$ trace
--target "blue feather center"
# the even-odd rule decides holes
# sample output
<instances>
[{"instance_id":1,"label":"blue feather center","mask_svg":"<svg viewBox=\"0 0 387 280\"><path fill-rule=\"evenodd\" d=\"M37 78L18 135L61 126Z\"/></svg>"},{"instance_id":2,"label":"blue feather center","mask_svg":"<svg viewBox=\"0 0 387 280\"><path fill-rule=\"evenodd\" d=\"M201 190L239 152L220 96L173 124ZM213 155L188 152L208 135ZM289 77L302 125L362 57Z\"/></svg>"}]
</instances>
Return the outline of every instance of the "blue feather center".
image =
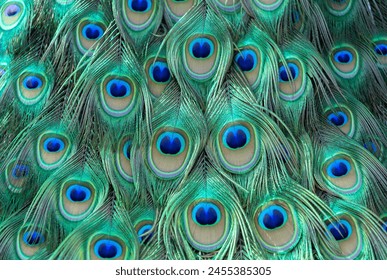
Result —
<instances>
[{"instance_id":1,"label":"blue feather center","mask_svg":"<svg viewBox=\"0 0 387 280\"><path fill-rule=\"evenodd\" d=\"M381 43L376 45L374 50L377 55L386 56L387 56L387 44L383 44Z\"/></svg>"},{"instance_id":2,"label":"blue feather center","mask_svg":"<svg viewBox=\"0 0 387 280\"><path fill-rule=\"evenodd\" d=\"M200 59L204 59L209 57L213 54L214 50L214 46L213 42L209 39L204 37L200 37L195 39L190 43L190 54L194 57Z\"/></svg>"},{"instance_id":3,"label":"blue feather center","mask_svg":"<svg viewBox=\"0 0 387 280\"><path fill-rule=\"evenodd\" d=\"M333 178L340 177L347 175L350 171L351 170L351 166L349 162L347 160L343 159L337 159L328 165L328 175Z\"/></svg>"},{"instance_id":4,"label":"blue feather center","mask_svg":"<svg viewBox=\"0 0 387 280\"><path fill-rule=\"evenodd\" d=\"M129 140L125 142L123 149L123 153L128 160L130 160L131 154L131 149L132 141Z\"/></svg>"},{"instance_id":5,"label":"blue feather center","mask_svg":"<svg viewBox=\"0 0 387 280\"><path fill-rule=\"evenodd\" d=\"M258 221L260 225L263 229L270 230L276 229L282 227L286 222L288 218L286 211L282 206L276 205L271 205L265 209L259 214Z\"/></svg>"},{"instance_id":6,"label":"blue feather center","mask_svg":"<svg viewBox=\"0 0 387 280\"><path fill-rule=\"evenodd\" d=\"M82 30L82 36L90 40L96 40L103 36L104 31L99 25L90 23L90 24L85 25Z\"/></svg>"},{"instance_id":7,"label":"blue feather center","mask_svg":"<svg viewBox=\"0 0 387 280\"><path fill-rule=\"evenodd\" d=\"M94 251L95 255L101 258L106 259L112 259L121 256L122 252L122 246L117 242L113 240L106 239L102 239L98 241L97 241L95 245L94 246Z\"/></svg>"},{"instance_id":8,"label":"blue feather center","mask_svg":"<svg viewBox=\"0 0 387 280\"><path fill-rule=\"evenodd\" d=\"M171 155L177 155L179 154L184 150L185 146L185 141L182 135L181 135L177 132L164 132L158 137L157 142L157 146L158 148L161 153Z\"/></svg>"},{"instance_id":9,"label":"blue feather center","mask_svg":"<svg viewBox=\"0 0 387 280\"><path fill-rule=\"evenodd\" d=\"M165 83L169 81L171 77L171 76L167 63L158 61L153 64L152 65L150 68L150 75L152 79L156 82L161 83Z\"/></svg>"},{"instance_id":10,"label":"blue feather center","mask_svg":"<svg viewBox=\"0 0 387 280\"><path fill-rule=\"evenodd\" d=\"M15 16L20 13L21 9L17 4L12 4L10 5L5 9L4 14L9 17L11 17Z\"/></svg>"},{"instance_id":11,"label":"blue feather center","mask_svg":"<svg viewBox=\"0 0 387 280\"><path fill-rule=\"evenodd\" d=\"M328 118L329 122L336 126L342 126L348 123L348 118L346 114L344 112L340 111L336 113L332 113L328 115Z\"/></svg>"},{"instance_id":12,"label":"blue feather center","mask_svg":"<svg viewBox=\"0 0 387 280\"><path fill-rule=\"evenodd\" d=\"M211 202L201 202L195 206L192 211L192 219L197 223L203 226L212 226L219 222L221 218L221 213L218 207L218 206Z\"/></svg>"},{"instance_id":13,"label":"blue feather center","mask_svg":"<svg viewBox=\"0 0 387 280\"><path fill-rule=\"evenodd\" d=\"M299 11L295 10L294 10L291 15L291 19L294 24L298 23L300 20L301 19Z\"/></svg>"},{"instance_id":14,"label":"blue feather center","mask_svg":"<svg viewBox=\"0 0 387 280\"><path fill-rule=\"evenodd\" d=\"M144 225L139 229L137 233L138 235L139 241L145 243L145 244L150 241L150 240L153 236L153 233L147 234L149 235L144 235L152 229L152 225L151 224L148 224Z\"/></svg>"},{"instance_id":15,"label":"blue feather center","mask_svg":"<svg viewBox=\"0 0 387 280\"><path fill-rule=\"evenodd\" d=\"M62 151L65 147L65 145L64 141L59 138L54 137L50 137L45 140L43 146L44 150L48 152L53 153Z\"/></svg>"},{"instance_id":16,"label":"blue feather center","mask_svg":"<svg viewBox=\"0 0 387 280\"><path fill-rule=\"evenodd\" d=\"M36 76L32 76L32 75L24 78L23 82L23 86L27 89L32 90L36 89L41 88L43 84L42 80L38 77Z\"/></svg>"},{"instance_id":17,"label":"blue feather center","mask_svg":"<svg viewBox=\"0 0 387 280\"><path fill-rule=\"evenodd\" d=\"M378 151L377 146L372 142L370 141L363 144L364 149L365 148L373 154L374 154Z\"/></svg>"},{"instance_id":18,"label":"blue feather center","mask_svg":"<svg viewBox=\"0 0 387 280\"><path fill-rule=\"evenodd\" d=\"M257 62L258 59L256 54L254 51L247 49L245 49L236 55L235 60L237 64L241 70L247 72L252 70L256 68Z\"/></svg>"},{"instance_id":19,"label":"blue feather center","mask_svg":"<svg viewBox=\"0 0 387 280\"><path fill-rule=\"evenodd\" d=\"M45 241L45 237L40 233L36 231L33 231L31 232L28 231L24 233L23 238L24 243L30 246L34 246L42 243Z\"/></svg>"},{"instance_id":20,"label":"blue feather center","mask_svg":"<svg viewBox=\"0 0 387 280\"><path fill-rule=\"evenodd\" d=\"M337 51L339 52L335 53L334 58L335 61L341 64L348 64L352 62L353 60L353 55L350 51L346 50L341 50L343 51Z\"/></svg>"},{"instance_id":21,"label":"blue feather center","mask_svg":"<svg viewBox=\"0 0 387 280\"><path fill-rule=\"evenodd\" d=\"M287 63L289 72L288 73L284 65L281 66L279 70L279 76L280 82L288 82L291 80L296 80L299 74L299 68L296 64L292 63Z\"/></svg>"},{"instance_id":22,"label":"blue feather center","mask_svg":"<svg viewBox=\"0 0 387 280\"><path fill-rule=\"evenodd\" d=\"M136 12L146 12L150 10L152 6L152 2L149 0L129 0L128 5L130 8L132 10Z\"/></svg>"},{"instance_id":23,"label":"blue feather center","mask_svg":"<svg viewBox=\"0 0 387 280\"><path fill-rule=\"evenodd\" d=\"M84 202L90 199L91 195L91 193L90 189L84 186L76 184L74 184L69 187L66 192L66 196L70 201L75 202Z\"/></svg>"},{"instance_id":24,"label":"blue feather center","mask_svg":"<svg viewBox=\"0 0 387 280\"><path fill-rule=\"evenodd\" d=\"M12 176L15 178L19 178L28 176L29 172L29 168L30 169L28 165L17 164L12 170Z\"/></svg>"},{"instance_id":25,"label":"blue feather center","mask_svg":"<svg viewBox=\"0 0 387 280\"><path fill-rule=\"evenodd\" d=\"M106 87L107 87L107 91L110 96L117 98L121 98L129 96L131 93L131 87L129 83L123 80L119 79L113 79L109 81Z\"/></svg>"},{"instance_id":26,"label":"blue feather center","mask_svg":"<svg viewBox=\"0 0 387 280\"><path fill-rule=\"evenodd\" d=\"M242 148L247 145L250 141L251 136L249 130L245 127L241 125L235 125L226 129L226 130L223 135L223 142L225 146L231 149L238 149Z\"/></svg>"},{"instance_id":27,"label":"blue feather center","mask_svg":"<svg viewBox=\"0 0 387 280\"><path fill-rule=\"evenodd\" d=\"M349 222L345 220L341 220L333 222L332 223L328 225L328 228L330 232L331 232L335 239L335 240L339 241L344 240L351 236L352 232L352 228Z\"/></svg>"}]
</instances>

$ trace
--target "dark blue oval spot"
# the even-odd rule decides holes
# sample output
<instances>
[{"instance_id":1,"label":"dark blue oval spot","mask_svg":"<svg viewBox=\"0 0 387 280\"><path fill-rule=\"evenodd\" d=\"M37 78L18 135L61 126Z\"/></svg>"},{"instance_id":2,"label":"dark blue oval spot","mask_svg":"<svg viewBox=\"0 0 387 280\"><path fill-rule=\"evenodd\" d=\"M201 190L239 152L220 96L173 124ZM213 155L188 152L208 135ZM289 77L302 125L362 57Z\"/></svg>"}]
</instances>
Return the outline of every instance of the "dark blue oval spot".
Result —
<instances>
[{"instance_id":1,"label":"dark blue oval spot","mask_svg":"<svg viewBox=\"0 0 387 280\"><path fill-rule=\"evenodd\" d=\"M103 36L104 31L99 25L90 23L84 26L82 32L84 37L90 40L96 40Z\"/></svg>"},{"instance_id":2,"label":"dark blue oval spot","mask_svg":"<svg viewBox=\"0 0 387 280\"><path fill-rule=\"evenodd\" d=\"M74 202L83 202L89 200L91 196L91 192L90 189L84 186L76 184L74 184L69 187L66 192L66 197L67 195L68 199Z\"/></svg>"},{"instance_id":3,"label":"dark blue oval spot","mask_svg":"<svg viewBox=\"0 0 387 280\"><path fill-rule=\"evenodd\" d=\"M153 236L153 232L148 233L152 228L152 224L146 224L139 229L137 233L139 238L139 241L145 244L146 244L150 241Z\"/></svg>"},{"instance_id":4,"label":"dark blue oval spot","mask_svg":"<svg viewBox=\"0 0 387 280\"><path fill-rule=\"evenodd\" d=\"M104 243L99 246L98 251L99 256L100 256L103 258L113 258L117 255L118 249L117 251L117 247L112 244L108 243Z\"/></svg>"},{"instance_id":5,"label":"dark blue oval spot","mask_svg":"<svg viewBox=\"0 0 387 280\"><path fill-rule=\"evenodd\" d=\"M170 73L170 72L166 63L158 62L159 63L155 63L152 68L152 76L155 81L159 83L164 83L169 81L171 76Z\"/></svg>"},{"instance_id":6,"label":"dark blue oval spot","mask_svg":"<svg viewBox=\"0 0 387 280\"><path fill-rule=\"evenodd\" d=\"M387 54L387 44L378 44L376 45L374 50L377 55L386 56Z\"/></svg>"},{"instance_id":7,"label":"dark blue oval spot","mask_svg":"<svg viewBox=\"0 0 387 280\"><path fill-rule=\"evenodd\" d=\"M49 152L57 152L62 151L65 147L64 141L58 138L54 137L50 137L44 141L44 149Z\"/></svg>"},{"instance_id":8,"label":"dark blue oval spot","mask_svg":"<svg viewBox=\"0 0 387 280\"><path fill-rule=\"evenodd\" d=\"M20 164L17 164L12 170L12 176L15 178L19 178L28 176L29 172L29 166Z\"/></svg>"},{"instance_id":9,"label":"dark blue oval spot","mask_svg":"<svg viewBox=\"0 0 387 280\"><path fill-rule=\"evenodd\" d=\"M350 224L346 221L342 220L340 221L331 223L328 227L328 228L335 239L335 240L339 241L348 238L351 234L352 229L351 231Z\"/></svg>"},{"instance_id":10,"label":"dark blue oval spot","mask_svg":"<svg viewBox=\"0 0 387 280\"><path fill-rule=\"evenodd\" d=\"M347 123L348 118L344 112L338 112L336 113L332 113L328 115L328 120L333 124L336 126L341 126Z\"/></svg>"},{"instance_id":11,"label":"dark blue oval spot","mask_svg":"<svg viewBox=\"0 0 387 280\"><path fill-rule=\"evenodd\" d=\"M4 12L6 16L11 17L12 17L18 14L19 12L20 14L21 9L18 5L14 4L12 4L10 5L6 8Z\"/></svg>"},{"instance_id":12,"label":"dark blue oval spot","mask_svg":"<svg viewBox=\"0 0 387 280\"><path fill-rule=\"evenodd\" d=\"M377 146L372 142L371 141L366 143L365 144L364 142L363 147L369 151L373 154L375 154L378 150Z\"/></svg>"},{"instance_id":13,"label":"dark blue oval spot","mask_svg":"<svg viewBox=\"0 0 387 280\"><path fill-rule=\"evenodd\" d=\"M204 225L211 225L216 223L217 219L218 219L216 210L214 208L210 207L204 208L206 207L201 207L197 210L196 215L196 220L199 224Z\"/></svg>"},{"instance_id":14,"label":"dark blue oval spot","mask_svg":"<svg viewBox=\"0 0 387 280\"><path fill-rule=\"evenodd\" d=\"M94 253L99 257L105 259L111 259L116 258L122 255L122 246L117 242L113 240L107 239L102 239L98 241L97 241L94 246Z\"/></svg>"},{"instance_id":15,"label":"dark blue oval spot","mask_svg":"<svg viewBox=\"0 0 387 280\"><path fill-rule=\"evenodd\" d=\"M209 39L205 38L197 38L191 42L191 49L192 55L196 58L206 58L210 56L213 51L214 46L213 45L213 44Z\"/></svg>"},{"instance_id":16,"label":"dark blue oval spot","mask_svg":"<svg viewBox=\"0 0 387 280\"><path fill-rule=\"evenodd\" d=\"M158 138L157 142L157 146L161 153L166 154L172 155L176 155L183 151L185 147L185 141L184 139L179 133L175 132L163 132Z\"/></svg>"},{"instance_id":17,"label":"dark blue oval spot","mask_svg":"<svg viewBox=\"0 0 387 280\"><path fill-rule=\"evenodd\" d=\"M23 241L27 244L31 246L40 244L44 242L45 240L44 236L40 233L36 231L31 231L33 232L25 232L23 236Z\"/></svg>"},{"instance_id":18,"label":"dark blue oval spot","mask_svg":"<svg viewBox=\"0 0 387 280\"><path fill-rule=\"evenodd\" d=\"M277 228L283 225L284 221L284 217L282 213L278 210L274 209L271 213L267 213L264 215L263 222L266 228L271 229Z\"/></svg>"},{"instance_id":19,"label":"dark blue oval spot","mask_svg":"<svg viewBox=\"0 0 387 280\"><path fill-rule=\"evenodd\" d=\"M41 87L43 83L41 79L39 77L35 76L28 76L24 79L23 83L26 88L32 90L36 89Z\"/></svg>"},{"instance_id":20,"label":"dark blue oval spot","mask_svg":"<svg viewBox=\"0 0 387 280\"><path fill-rule=\"evenodd\" d=\"M130 6L133 11L138 12L144 12L150 9L151 3L149 0L132 0L129 2L131 2Z\"/></svg>"},{"instance_id":21,"label":"dark blue oval spot","mask_svg":"<svg viewBox=\"0 0 387 280\"><path fill-rule=\"evenodd\" d=\"M295 80L298 76L299 70L297 65L293 63L288 63L288 69L289 71L286 70L285 66L281 66L279 71L280 81L284 82L288 82L291 80Z\"/></svg>"},{"instance_id":22,"label":"dark blue oval spot","mask_svg":"<svg viewBox=\"0 0 387 280\"><path fill-rule=\"evenodd\" d=\"M329 168L329 173L332 173L329 175L333 175L333 177L341 177L347 175L347 174L349 171L350 167L349 162L348 162L345 160L336 160L330 164L328 168Z\"/></svg>"},{"instance_id":23,"label":"dark blue oval spot","mask_svg":"<svg viewBox=\"0 0 387 280\"><path fill-rule=\"evenodd\" d=\"M353 58L353 56L351 52L346 50L342 50L342 51L337 52L334 56L335 61L342 64L347 64L352 62Z\"/></svg>"},{"instance_id":24,"label":"dark blue oval spot","mask_svg":"<svg viewBox=\"0 0 387 280\"><path fill-rule=\"evenodd\" d=\"M241 129L237 129L233 131L228 131L227 134L226 141L228 146L231 148L235 149L240 148L246 145L247 141L247 137L246 133L242 130Z\"/></svg>"}]
</instances>

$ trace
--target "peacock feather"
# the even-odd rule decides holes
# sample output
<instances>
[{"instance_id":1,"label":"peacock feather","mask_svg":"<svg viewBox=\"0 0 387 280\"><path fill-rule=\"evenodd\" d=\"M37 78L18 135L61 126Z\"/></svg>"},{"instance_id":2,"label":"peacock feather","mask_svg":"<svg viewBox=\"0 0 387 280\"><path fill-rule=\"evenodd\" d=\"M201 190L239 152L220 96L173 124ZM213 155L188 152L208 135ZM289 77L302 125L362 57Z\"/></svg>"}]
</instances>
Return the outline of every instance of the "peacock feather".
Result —
<instances>
[{"instance_id":1,"label":"peacock feather","mask_svg":"<svg viewBox=\"0 0 387 280\"><path fill-rule=\"evenodd\" d=\"M136 260L387 260L387 3L380 0L116 0L0 0L0 259L41 260Z\"/></svg>"}]
</instances>

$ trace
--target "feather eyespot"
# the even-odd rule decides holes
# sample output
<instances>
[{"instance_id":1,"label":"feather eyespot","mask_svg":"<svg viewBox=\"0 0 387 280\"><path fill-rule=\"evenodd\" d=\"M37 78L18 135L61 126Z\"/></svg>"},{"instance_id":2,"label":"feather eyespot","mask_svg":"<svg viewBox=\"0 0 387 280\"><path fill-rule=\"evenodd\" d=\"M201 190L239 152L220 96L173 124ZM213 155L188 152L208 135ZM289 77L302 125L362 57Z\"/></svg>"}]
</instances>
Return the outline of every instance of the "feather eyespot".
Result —
<instances>
[{"instance_id":1,"label":"feather eyespot","mask_svg":"<svg viewBox=\"0 0 387 280\"><path fill-rule=\"evenodd\" d=\"M152 0L121 0L123 8L122 11L126 25L133 31L140 31L146 29L151 23L157 9L157 4Z\"/></svg>"},{"instance_id":2,"label":"feather eyespot","mask_svg":"<svg viewBox=\"0 0 387 280\"><path fill-rule=\"evenodd\" d=\"M166 62L156 61L158 62L156 62L150 66L149 73L150 77L152 78L154 82L159 83L167 83L170 81L171 75L168 66Z\"/></svg>"},{"instance_id":3,"label":"feather eyespot","mask_svg":"<svg viewBox=\"0 0 387 280\"><path fill-rule=\"evenodd\" d=\"M109 115L113 117L122 117L130 113L135 103L134 101L136 97L136 89L135 85L131 80L126 77L122 76L108 76L103 79L101 85L100 98L102 107L105 112Z\"/></svg>"},{"instance_id":4,"label":"feather eyespot","mask_svg":"<svg viewBox=\"0 0 387 280\"><path fill-rule=\"evenodd\" d=\"M192 213L192 219L198 224L202 226L207 226L205 225L211 226L216 224L220 221L221 217L221 214L219 209L216 205L216 204L209 202L200 202L193 208Z\"/></svg>"},{"instance_id":5,"label":"feather eyespot","mask_svg":"<svg viewBox=\"0 0 387 280\"><path fill-rule=\"evenodd\" d=\"M221 247L228 235L230 225L229 216L226 210L222 204L216 200L199 199L193 202L187 209L184 219L185 230L190 244L196 249L205 252L210 252L218 249Z\"/></svg>"},{"instance_id":6,"label":"feather eyespot","mask_svg":"<svg viewBox=\"0 0 387 280\"><path fill-rule=\"evenodd\" d=\"M331 252L327 253L330 253L334 259L354 259L361 253L363 245L362 239L357 222L349 215L345 214L340 214L334 218L336 219L331 219L325 221L328 233L337 241L340 248L341 252L337 255Z\"/></svg>"},{"instance_id":7,"label":"feather eyespot","mask_svg":"<svg viewBox=\"0 0 387 280\"><path fill-rule=\"evenodd\" d=\"M95 187L90 183L86 181L71 180L64 183L61 190L60 197L59 208L60 212L65 219L69 221L79 221L84 219L90 214L94 207L95 203Z\"/></svg>"},{"instance_id":8,"label":"feather eyespot","mask_svg":"<svg viewBox=\"0 0 387 280\"><path fill-rule=\"evenodd\" d=\"M65 136L61 134L51 133L46 133L39 138L38 143L37 155L39 166L44 169L49 170L56 168L65 160L67 155L69 151L69 140Z\"/></svg>"},{"instance_id":9,"label":"feather eyespot","mask_svg":"<svg viewBox=\"0 0 387 280\"><path fill-rule=\"evenodd\" d=\"M67 189L66 194L67 199L68 199L73 202L84 202L90 199L91 195L91 193L90 189L84 186L76 184L72 185Z\"/></svg>"},{"instance_id":10,"label":"feather eyespot","mask_svg":"<svg viewBox=\"0 0 387 280\"><path fill-rule=\"evenodd\" d=\"M328 225L328 229L331 233L335 239L337 241L341 241L346 239L350 237L352 233L352 228L349 222L343 219L338 221L333 222Z\"/></svg>"},{"instance_id":11,"label":"feather eyespot","mask_svg":"<svg viewBox=\"0 0 387 280\"><path fill-rule=\"evenodd\" d=\"M219 47L217 40L213 36L207 35L194 35L189 38L186 44L185 51L185 56L183 56L185 69L192 78L203 81L208 79L212 77L216 70L215 64L216 65L219 59L218 49Z\"/></svg>"},{"instance_id":12,"label":"feather eyespot","mask_svg":"<svg viewBox=\"0 0 387 280\"><path fill-rule=\"evenodd\" d=\"M3 4L1 11L1 16L0 27L4 30L8 30L12 29L19 24L23 17L24 17L25 11L25 5L23 2L19 1L10 1L7 3Z\"/></svg>"},{"instance_id":13,"label":"feather eyespot","mask_svg":"<svg viewBox=\"0 0 387 280\"><path fill-rule=\"evenodd\" d=\"M353 160L349 156L342 154L335 156L328 160L323 164L323 173L325 181L327 182L329 187L334 189L338 192L343 193L354 193L360 188L362 184L362 180L359 169Z\"/></svg>"},{"instance_id":14,"label":"feather eyespot","mask_svg":"<svg viewBox=\"0 0 387 280\"><path fill-rule=\"evenodd\" d=\"M26 245L30 246L34 246L39 244L44 243L45 240L44 235L43 236L40 232L34 231L30 232L25 232L23 236L23 241Z\"/></svg>"},{"instance_id":15,"label":"feather eyespot","mask_svg":"<svg viewBox=\"0 0 387 280\"><path fill-rule=\"evenodd\" d=\"M380 67L385 67L386 64L387 66L387 40L385 39L378 39L373 42L373 51L376 57L377 61L377 65Z\"/></svg>"},{"instance_id":16,"label":"feather eyespot","mask_svg":"<svg viewBox=\"0 0 387 280\"><path fill-rule=\"evenodd\" d=\"M92 55L92 52L95 47L96 42L98 42L103 36L106 29L105 25L101 22L96 22L88 20L84 20L79 23L77 31L76 40L79 51L83 54Z\"/></svg>"},{"instance_id":17,"label":"feather eyespot","mask_svg":"<svg viewBox=\"0 0 387 280\"><path fill-rule=\"evenodd\" d=\"M297 221L298 218L294 209L286 202L282 200L273 200L260 206L259 206L254 215L254 222L258 239L267 250L280 253L289 251L297 244L300 238L300 230Z\"/></svg>"},{"instance_id":18,"label":"feather eyespot","mask_svg":"<svg viewBox=\"0 0 387 280\"><path fill-rule=\"evenodd\" d=\"M48 86L47 79L45 76L39 73L25 72L18 78L17 87L17 94L19 99L23 104L28 105L33 105L37 103L44 98L49 91L51 87Z\"/></svg>"},{"instance_id":19,"label":"feather eyespot","mask_svg":"<svg viewBox=\"0 0 387 280\"><path fill-rule=\"evenodd\" d=\"M158 137L157 142L157 147L160 153L167 155L175 156L181 154L183 150L184 152L185 146L185 141L183 136L176 132L164 132Z\"/></svg>"},{"instance_id":20,"label":"feather eyespot","mask_svg":"<svg viewBox=\"0 0 387 280\"><path fill-rule=\"evenodd\" d=\"M273 11L279 8L283 2L283 0L253 0L253 1L256 5L259 8L266 11Z\"/></svg>"},{"instance_id":21,"label":"feather eyespot","mask_svg":"<svg viewBox=\"0 0 387 280\"><path fill-rule=\"evenodd\" d=\"M168 128L164 128L155 133L148 157L148 162L151 168L155 173L158 176L165 178L173 178L181 174L188 163L187 157L189 152L190 146L189 139L186 133L180 129Z\"/></svg>"},{"instance_id":22,"label":"feather eyespot","mask_svg":"<svg viewBox=\"0 0 387 280\"><path fill-rule=\"evenodd\" d=\"M351 8L352 4L352 0L326 0L326 5L328 9L328 10L332 15L339 16L343 16L347 14Z\"/></svg>"},{"instance_id":23,"label":"feather eyespot","mask_svg":"<svg viewBox=\"0 0 387 280\"><path fill-rule=\"evenodd\" d=\"M340 111L336 113L337 114L333 113L329 114L328 117L329 122L334 125L340 127L348 123L348 116L343 112Z\"/></svg>"},{"instance_id":24,"label":"feather eyespot","mask_svg":"<svg viewBox=\"0 0 387 280\"><path fill-rule=\"evenodd\" d=\"M155 61L155 57L151 57L148 61L145 66L145 70L147 78L148 87L152 94L157 97L161 95L164 90L170 82L172 78L167 62L163 59L159 58Z\"/></svg>"},{"instance_id":25,"label":"feather eyespot","mask_svg":"<svg viewBox=\"0 0 387 280\"><path fill-rule=\"evenodd\" d=\"M143 221L142 221L136 225L136 229L138 237L140 243L146 244L152 239L153 235L152 228L153 230L153 221L147 220Z\"/></svg>"},{"instance_id":26,"label":"feather eyespot","mask_svg":"<svg viewBox=\"0 0 387 280\"><path fill-rule=\"evenodd\" d=\"M195 58L198 59L205 59L213 55L214 50L214 46L213 42L209 39L204 37L200 37L195 39L190 43L189 47L190 55Z\"/></svg>"},{"instance_id":27,"label":"feather eyespot","mask_svg":"<svg viewBox=\"0 0 387 280\"><path fill-rule=\"evenodd\" d=\"M337 74L343 78L348 79L355 77L359 70L359 64L358 55L357 51L353 48L348 46L349 47L338 48L332 51L330 60L334 70Z\"/></svg>"},{"instance_id":28,"label":"feather eyespot","mask_svg":"<svg viewBox=\"0 0 387 280\"><path fill-rule=\"evenodd\" d=\"M251 136L249 130L245 127L241 125L235 125L237 126L232 126L228 127L223 135L223 144L229 148L230 149L239 149L245 147L250 141Z\"/></svg>"},{"instance_id":29,"label":"feather eyespot","mask_svg":"<svg viewBox=\"0 0 387 280\"><path fill-rule=\"evenodd\" d=\"M176 22L190 10L194 5L197 1L198 0L165 0L165 9L168 15L169 15L173 22Z\"/></svg>"},{"instance_id":30,"label":"feather eyespot","mask_svg":"<svg viewBox=\"0 0 387 280\"><path fill-rule=\"evenodd\" d=\"M249 49L244 49L235 56L235 60L240 69L245 72L249 72L256 68L257 67L258 59L257 55L253 50Z\"/></svg>"},{"instance_id":31,"label":"feather eyespot","mask_svg":"<svg viewBox=\"0 0 387 280\"><path fill-rule=\"evenodd\" d=\"M126 137L124 138L123 138L119 145L117 155L117 167L120 174L125 180L129 182L133 182L133 176L131 164L131 155L132 141Z\"/></svg>"},{"instance_id":32,"label":"feather eyespot","mask_svg":"<svg viewBox=\"0 0 387 280\"><path fill-rule=\"evenodd\" d=\"M15 193L19 193L22 192L23 188L25 187L26 183L29 178L31 171L31 166L26 163L14 161L12 161L7 167L5 175L9 190Z\"/></svg>"},{"instance_id":33,"label":"feather eyespot","mask_svg":"<svg viewBox=\"0 0 387 280\"><path fill-rule=\"evenodd\" d=\"M128 247L126 243L120 238L109 234L109 235L104 234L100 234L91 238L89 245L89 249L87 253L87 259L96 260L121 260L126 259L130 256L127 256L128 251Z\"/></svg>"},{"instance_id":34,"label":"feather eyespot","mask_svg":"<svg viewBox=\"0 0 387 280\"><path fill-rule=\"evenodd\" d=\"M377 55L383 56L387 56L387 44L380 43L375 46L374 50Z\"/></svg>"},{"instance_id":35,"label":"feather eyespot","mask_svg":"<svg viewBox=\"0 0 387 280\"><path fill-rule=\"evenodd\" d=\"M377 158L380 160L382 160L383 156L383 150L384 150L383 146L379 141L375 140L371 141L368 141L364 143L363 142L363 147L367 150Z\"/></svg>"},{"instance_id":36,"label":"feather eyespot","mask_svg":"<svg viewBox=\"0 0 387 280\"><path fill-rule=\"evenodd\" d=\"M62 151L65 148L65 144L63 140L59 138L54 137L50 137L45 140L43 144L43 147L46 152L53 153Z\"/></svg>"},{"instance_id":37,"label":"feather eyespot","mask_svg":"<svg viewBox=\"0 0 387 280\"><path fill-rule=\"evenodd\" d=\"M284 208L280 206L275 205L271 205L260 213L258 219L259 225L263 228L267 230L270 230L277 229L281 227L285 224L286 224L287 218L287 214Z\"/></svg>"},{"instance_id":38,"label":"feather eyespot","mask_svg":"<svg viewBox=\"0 0 387 280\"><path fill-rule=\"evenodd\" d=\"M335 126L339 129L345 134L351 137L354 135L355 131L354 122L354 118L352 114L346 107L342 106L338 108L330 109L326 110L324 115L329 125Z\"/></svg>"},{"instance_id":39,"label":"feather eyespot","mask_svg":"<svg viewBox=\"0 0 387 280\"><path fill-rule=\"evenodd\" d=\"M288 101L294 101L301 97L305 91L306 85L306 78L304 72L304 68L302 64L298 60L294 59L290 59L286 61L287 68L285 65L280 65L279 70L279 87L280 91L279 95L281 99Z\"/></svg>"},{"instance_id":40,"label":"feather eyespot","mask_svg":"<svg viewBox=\"0 0 387 280\"><path fill-rule=\"evenodd\" d=\"M98 257L102 259L114 259L119 258L122 254L122 246L117 242L113 240L106 239L102 239L97 241L94 247L94 254Z\"/></svg>"},{"instance_id":41,"label":"feather eyespot","mask_svg":"<svg viewBox=\"0 0 387 280\"><path fill-rule=\"evenodd\" d=\"M255 89L258 85L260 81L261 59L261 54L259 50L252 46L243 46L243 49L235 54L234 58L234 62L241 70L248 81L252 89Z\"/></svg>"},{"instance_id":42,"label":"feather eyespot","mask_svg":"<svg viewBox=\"0 0 387 280\"><path fill-rule=\"evenodd\" d=\"M230 123L223 127L218 137L217 146L220 157L221 164L229 171L235 173L245 173L255 166L260 156L260 145L258 141L256 132L250 124L243 122L236 122L234 123Z\"/></svg>"},{"instance_id":43,"label":"feather eyespot","mask_svg":"<svg viewBox=\"0 0 387 280\"><path fill-rule=\"evenodd\" d=\"M17 241L17 252L18 256L22 259L28 259L35 255L38 251L44 247L46 243L46 237L45 233L41 230L37 228L33 229L34 228L26 227L28 228L23 228L20 230L18 235L19 237Z\"/></svg>"}]
</instances>

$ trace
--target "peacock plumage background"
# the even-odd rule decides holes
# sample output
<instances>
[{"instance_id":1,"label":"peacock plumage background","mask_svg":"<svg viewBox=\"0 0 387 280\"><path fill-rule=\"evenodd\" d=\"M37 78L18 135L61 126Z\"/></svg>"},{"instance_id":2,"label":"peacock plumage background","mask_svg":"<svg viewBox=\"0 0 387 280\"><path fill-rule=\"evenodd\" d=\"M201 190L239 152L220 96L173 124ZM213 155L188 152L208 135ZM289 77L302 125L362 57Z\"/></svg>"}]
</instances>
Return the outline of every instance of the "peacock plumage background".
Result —
<instances>
[{"instance_id":1,"label":"peacock plumage background","mask_svg":"<svg viewBox=\"0 0 387 280\"><path fill-rule=\"evenodd\" d=\"M280 259L387 259L387 0L28 0L0 0L0 259Z\"/></svg>"}]
</instances>

